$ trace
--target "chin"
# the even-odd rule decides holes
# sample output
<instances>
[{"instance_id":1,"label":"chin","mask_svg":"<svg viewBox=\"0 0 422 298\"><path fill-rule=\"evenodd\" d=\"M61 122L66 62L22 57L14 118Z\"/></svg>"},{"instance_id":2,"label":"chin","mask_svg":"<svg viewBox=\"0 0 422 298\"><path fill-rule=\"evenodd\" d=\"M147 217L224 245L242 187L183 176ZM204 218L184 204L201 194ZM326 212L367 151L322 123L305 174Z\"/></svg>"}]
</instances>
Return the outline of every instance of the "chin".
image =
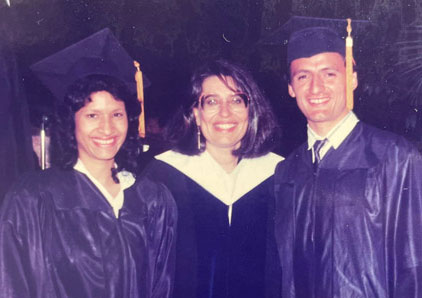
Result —
<instances>
[{"instance_id":1,"label":"chin","mask_svg":"<svg viewBox=\"0 0 422 298\"><path fill-rule=\"evenodd\" d=\"M235 150L238 149L240 147L240 143L234 143L230 142L232 143L223 143L216 146L220 148Z\"/></svg>"},{"instance_id":2,"label":"chin","mask_svg":"<svg viewBox=\"0 0 422 298\"><path fill-rule=\"evenodd\" d=\"M110 153L100 153L95 155L95 157L99 160L109 161L114 159L117 154L117 152L112 152Z\"/></svg>"}]
</instances>

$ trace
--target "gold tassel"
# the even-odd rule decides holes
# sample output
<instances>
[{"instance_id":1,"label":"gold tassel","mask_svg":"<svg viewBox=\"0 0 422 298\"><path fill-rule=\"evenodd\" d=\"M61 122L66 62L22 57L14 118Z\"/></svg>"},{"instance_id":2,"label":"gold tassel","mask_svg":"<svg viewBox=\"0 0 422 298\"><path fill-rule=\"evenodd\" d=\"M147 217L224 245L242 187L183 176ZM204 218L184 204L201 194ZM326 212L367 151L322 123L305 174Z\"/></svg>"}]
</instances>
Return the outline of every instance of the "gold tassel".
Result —
<instances>
[{"instance_id":1,"label":"gold tassel","mask_svg":"<svg viewBox=\"0 0 422 298\"><path fill-rule=\"evenodd\" d=\"M348 37L347 35L346 40L346 91L347 107L349 110L353 110L354 103L353 96L353 44L353 40L351 36L352 27L351 26L351 20L349 17L347 20L348 25L347 26Z\"/></svg>"},{"instance_id":2,"label":"gold tassel","mask_svg":"<svg viewBox=\"0 0 422 298\"><path fill-rule=\"evenodd\" d=\"M140 64L136 61L134 61L134 66L135 66L137 70L135 74L135 78L137 87L137 97L141 105L141 112L139 116L139 128L138 126L139 135L141 138L145 138L146 134L145 129L145 118L144 101L143 84L143 80L142 73L140 69Z\"/></svg>"}]
</instances>

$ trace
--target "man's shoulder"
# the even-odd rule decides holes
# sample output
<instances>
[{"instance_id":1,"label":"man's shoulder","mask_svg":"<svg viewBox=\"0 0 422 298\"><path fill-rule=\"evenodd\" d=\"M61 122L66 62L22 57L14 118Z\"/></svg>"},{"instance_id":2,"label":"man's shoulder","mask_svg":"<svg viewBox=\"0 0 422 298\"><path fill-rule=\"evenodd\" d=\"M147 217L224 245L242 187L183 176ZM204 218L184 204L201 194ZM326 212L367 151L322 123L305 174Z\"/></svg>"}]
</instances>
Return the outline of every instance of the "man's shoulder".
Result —
<instances>
[{"instance_id":1,"label":"man's shoulder","mask_svg":"<svg viewBox=\"0 0 422 298\"><path fill-rule=\"evenodd\" d=\"M369 138L373 138L380 141L387 142L394 142L398 139L404 138L403 137L395 133L391 132L387 130L381 129L370 124L361 121L357 127L362 132L362 136L365 137Z\"/></svg>"},{"instance_id":2,"label":"man's shoulder","mask_svg":"<svg viewBox=\"0 0 422 298\"><path fill-rule=\"evenodd\" d=\"M361 137L366 144L370 147L372 151L380 153L387 154L393 150L397 152L401 152L406 153L410 152L417 151L415 146L408 140L404 137L395 133L375 127L371 125L362 122L360 125L361 129Z\"/></svg>"},{"instance_id":3,"label":"man's shoulder","mask_svg":"<svg viewBox=\"0 0 422 298\"><path fill-rule=\"evenodd\" d=\"M414 145L404 137L399 135L373 126L360 121L350 134L336 151L340 151L331 157L339 160L332 165L344 164L348 167L373 167L382 164L391 160L397 161L407 159L412 156L419 156L420 154ZM289 154L288 157L277 166L275 175L278 179L282 176L291 176L295 173L312 170L310 154L307 143L305 142ZM353 165L347 160L353 158Z\"/></svg>"}]
</instances>

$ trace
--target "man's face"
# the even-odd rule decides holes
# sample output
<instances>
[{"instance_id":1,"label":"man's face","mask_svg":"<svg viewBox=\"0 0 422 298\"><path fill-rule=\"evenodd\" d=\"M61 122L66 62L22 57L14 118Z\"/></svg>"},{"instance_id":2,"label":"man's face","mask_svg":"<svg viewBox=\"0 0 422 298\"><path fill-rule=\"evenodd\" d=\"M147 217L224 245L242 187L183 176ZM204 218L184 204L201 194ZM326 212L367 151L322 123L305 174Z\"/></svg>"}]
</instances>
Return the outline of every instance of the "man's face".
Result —
<instances>
[{"instance_id":1,"label":"man's face","mask_svg":"<svg viewBox=\"0 0 422 298\"><path fill-rule=\"evenodd\" d=\"M308 58L300 58L292 61L290 68L291 80L288 89L290 96L296 98L298 106L307 119L309 126L317 133L321 136L325 136L349 111L346 105L346 70L344 58L340 54L332 52L324 52ZM353 89L357 88L357 76L355 71L353 74Z\"/></svg>"}]
</instances>

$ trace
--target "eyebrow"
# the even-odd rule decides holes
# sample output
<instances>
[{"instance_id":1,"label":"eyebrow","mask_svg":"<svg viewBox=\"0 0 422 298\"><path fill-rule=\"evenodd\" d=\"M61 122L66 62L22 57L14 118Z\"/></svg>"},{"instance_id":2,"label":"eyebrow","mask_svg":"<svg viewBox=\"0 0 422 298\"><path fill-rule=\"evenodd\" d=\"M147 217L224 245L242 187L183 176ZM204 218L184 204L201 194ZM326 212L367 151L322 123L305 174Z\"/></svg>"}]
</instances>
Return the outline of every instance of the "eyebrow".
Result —
<instances>
[{"instance_id":1,"label":"eyebrow","mask_svg":"<svg viewBox=\"0 0 422 298\"><path fill-rule=\"evenodd\" d=\"M320 70L323 71L334 71L339 72L340 70L336 67L326 67Z\"/></svg>"},{"instance_id":2,"label":"eyebrow","mask_svg":"<svg viewBox=\"0 0 422 298\"><path fill-rule=\"evenodd\" d=\"M91 112L103 113L104 111L103 109L89 108L88 109L87 107L86 112L93 113ZM118 108L114 109L106 112L116 112L121 111L125 112L127 110L124 108Z\"/></svg>"},{"instance_id":3,"label":"eyebrow","mask_svg":"<svg viewBox=\"0 0 422 298\"><path fill-rule=\"evenodd\" d=\"M299 74L306 73L311 73L311 71L309 70L303 69L301 69L294 72L291 72L291 77L293 77Z\"/></svg>"},{"instance_id":4,"label":"eyebrow","mask_svg":"<svg viewBox=\"0 0 422 298\"><path fill-rule=\"evenodd\" d=\"M211 94L206 94L201 96L200 98L205 98L213 96L217 96L218 98L218 95L213 93L209 93Z\"/></svg>"},{"instance_id":5,"label":"eyebrow","mask_svg":"<svg viewBox=\"0 0 422 298\"><path fill-rule=\"evenodd\" d=\"M328 66L321 69L317 70L317 72L326 71L334 71L339 72L340 70L336 67ZM292 73L292 77L298 74L305 73L312 73L313 71L306 69L300 69Z\"/></svg>"}]
</instances>

